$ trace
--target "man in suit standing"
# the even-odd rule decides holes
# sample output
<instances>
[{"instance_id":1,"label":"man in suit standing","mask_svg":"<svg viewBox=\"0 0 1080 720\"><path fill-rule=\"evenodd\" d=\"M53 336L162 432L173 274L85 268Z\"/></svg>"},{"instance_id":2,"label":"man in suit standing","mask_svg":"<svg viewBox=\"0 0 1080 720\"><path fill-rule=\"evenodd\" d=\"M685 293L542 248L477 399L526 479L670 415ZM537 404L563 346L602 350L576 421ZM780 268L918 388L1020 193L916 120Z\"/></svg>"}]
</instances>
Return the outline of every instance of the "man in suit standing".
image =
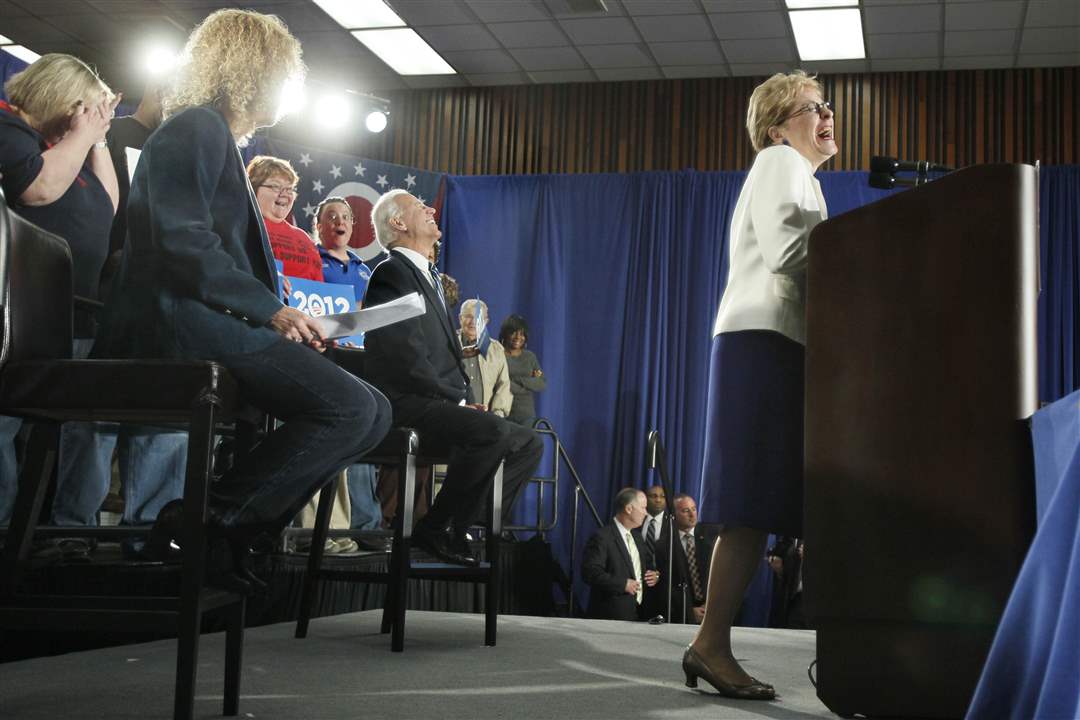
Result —
<instances>
[{"instance_id":1,"label":"man in suit standing","mask_svg":"<svg viewBox=\"0 0 1080 720\"><path fill-rule=\"evenodd\" d=\"M704 615L704 607L712 552L718 534L699 525L696 503L692 497L684 493L675 494L673 502L677 540L672 556L674 567L672 571L672 615L670 622L700 624ZM658 567L663 571L667 564L669 535L665 533L657 544Z\"/></svg>"},{"instance_id":2,"label":"man in suit standing","mask_svg":"<svg viewBox=\"0 0 1080 720\"><path fill-rule=\"evenodd\" d=\"M472 565L478 564L465 541L465 530L480 519L498 464L504 461L502 519L508 523L514 501L538 465L544 447L535 433L495 415L466 405L468 379L457 334L452 327L438 269L427 259L441 233L434 219L434 210L404 190L390 190L377 201L372 210L372 222L377 240L390 251L389 257L374 269L366 296L366 305L378 305L418 291L427 304L423 315L369 332L366 337L368 379L389 398L393 411L394 424L416 428L428 453L450 454L446 479L430 510L414 529L413 540L418 546L449 562Z\"/></svg>"},{"instance_id":3,"label":"man in suit standing","mask_svg":"<svg viewBox=\"0 0 1080 720\"><path fill-rule=\"evenodd\" d=\"M584 549L582 564L582 578L591 587L588 611L588 617L605 619L636 620L643 618L642 605L645 588L655 586L659 579L659 572L646 566L646 550L639 530L646 516L646 494L635 488L625 488L617 492L614 503L614 519L591 536Z\"/></svg>"}]
</instances>

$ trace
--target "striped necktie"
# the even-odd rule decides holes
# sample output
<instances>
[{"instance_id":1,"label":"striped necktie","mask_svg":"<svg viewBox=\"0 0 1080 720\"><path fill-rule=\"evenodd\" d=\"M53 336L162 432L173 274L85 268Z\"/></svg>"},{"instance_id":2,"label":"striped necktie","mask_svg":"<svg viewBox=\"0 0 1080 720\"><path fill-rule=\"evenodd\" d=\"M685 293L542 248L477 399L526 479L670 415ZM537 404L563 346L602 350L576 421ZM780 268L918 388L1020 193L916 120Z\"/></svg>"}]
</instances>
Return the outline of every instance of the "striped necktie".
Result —
<instances>
[{"instance_id":1,"label":"striped necktie","mask_svg":"<svg viewBox=\"0 0 1080 720\"><path fill-rule=\"evenodd\" d=\"M446 303L440 274L433 263L429 263L429 273L439 298L443 306L444 310L446 310Z\"/></svg>"},{"instance_id":2,"label":"striped necktie","mask_svg":"<svg viewBox=\"0 0 1080 720\"><path fill-rule=\"evenodd\" d=\"M705 597L700 571L698 565L696 554L695 543L693 535L689 533L685 537L685 545L695 604L699 604L704 601Z\"/></svg>"}]
</instances>

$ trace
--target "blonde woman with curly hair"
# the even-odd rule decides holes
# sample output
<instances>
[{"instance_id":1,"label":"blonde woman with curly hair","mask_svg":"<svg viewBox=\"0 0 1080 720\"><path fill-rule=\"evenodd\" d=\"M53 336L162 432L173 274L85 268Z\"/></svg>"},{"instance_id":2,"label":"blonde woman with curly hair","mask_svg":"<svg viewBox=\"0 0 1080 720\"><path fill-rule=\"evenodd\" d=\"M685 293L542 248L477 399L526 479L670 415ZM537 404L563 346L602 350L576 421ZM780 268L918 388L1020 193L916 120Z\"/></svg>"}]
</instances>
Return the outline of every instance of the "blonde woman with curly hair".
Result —
<instances>
[{"instance_id":1,"label":"blonde woman with curly hair","mask_svg":"<svg viewBox=\"0 0 1080 720\"><path fill-rule=\"evenodd\" d=\"M278 533L321 486L379 442L390 426L389 404L383 396L321 355L325 346L314 319L283 304L265 227L236 143L260 126L274 123L284 83L303 72L300 45L277 17L243 10L220 10L208 16L189 37L176 84L164 101L168 118L146 143L132 181L128 207L129 241L103 331L101 356L213 360L226 366L248 400L284 422L223 475L211 491L207 522L218 544L224 543L232 552L212 554L222 562L211 569L215 583L244 593L263 583L246 566L250 544L258 533ZM148 542L148 552L164 556L181 534L182 500L163 507Z\"/></svg>"},{"instance_id":2,"label":"blonde woman with curly hair","mask_svg":"<svg viewBox=\"0 0 1080 720\"><path fill-rule=\"evenodd\" d=\"M803 371L805 335L805 274L808 236L828 214L815 171L837 152L833 112L816 78L799 71L771 76L751 93L746 127L757 154L737 200L730 228L728 277L714 327L702 486L702 513L726 526L713 552L702 625L682 659L687 685L694 688L702 677L726 697L771 701L776 695L772 686L752 678L737 662L731 649L731 626L751 579L762 563L769 532L801 538L803 501Z\"/></svg>"}]
</instances>

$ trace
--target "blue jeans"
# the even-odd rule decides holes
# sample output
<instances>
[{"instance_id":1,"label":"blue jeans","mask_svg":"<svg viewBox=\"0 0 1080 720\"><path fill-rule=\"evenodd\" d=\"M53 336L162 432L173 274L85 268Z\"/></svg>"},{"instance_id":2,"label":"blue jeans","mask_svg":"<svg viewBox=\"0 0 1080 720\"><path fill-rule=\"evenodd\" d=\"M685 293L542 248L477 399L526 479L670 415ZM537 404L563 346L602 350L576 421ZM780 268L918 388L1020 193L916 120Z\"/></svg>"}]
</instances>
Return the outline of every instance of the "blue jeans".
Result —
<instances>
[{"instance_id":1,"label":"blue jeans","mask_svg":"<svg viewBox=\"0 0 1080 720\"><path fill-rule=\"evenodd\" d=\"M347 477L351 511L351 528L361 530L379 530L382 526L382 514L381 505L376 494L376 483L375 466L368 464L354 464L348 468Z\"/></svg>"},{"instance_id":2,"label":"blue jeans","mask_svg":"<svg viewBox=\"0 0 1080 720\"><path fill-rule=\"evenodd\" d=\"M187 433L144 427L99 423L68 422L61 425L56 492L49 523L57 525L96 525L98 512L109 491L113 448L119 447L120 476L125 500L122 522L126 524L151 524L165 503L182 496L187 452ZM77 338L73 342L73 357L80 359L89 355L94 340Z\"/></svg>"},{"instance_id":3,"label":"blue jeans","mask_svg":"<svg viewBox=\"0 0 1080 720\"><path fill-rule=\"evenodd\" d=\"M219 359L236 379L247 400L283 422L248 454L240 457L234 466L211 488L211 500L222 526L257 525L284 527L330 477L357 461L383 438L391 425L390 402L377 390L353 376L317 352L301 344L282 339L257 353L225 356Z\"/></svg>"},{"instance_id":4,"label":"blue jeans","mask_svg":"<svg viewBox=\"0 0 1080 720\"><path fill-rule=\"evenodd\" d=\"M0 527L8 526L18 490L18 479L14 439L22 424L22 419L8 416L0 416Z\"/></svg>"},{"instance_id":5,"label":"blue jeans","mask_svg":"<svg viewBox=\"0 0 1080 720\"><path fill-rule=\"evenodd\" d=\"M96 525L98 512L110 488L113 449L118 448L120 474L124 503L123 524L152 524L164 504L182 496L187 454L187 433L138 426L107 423L65 423L61 433L56 494L52 508L51 525Z\"/></svg>"}]
</instances>

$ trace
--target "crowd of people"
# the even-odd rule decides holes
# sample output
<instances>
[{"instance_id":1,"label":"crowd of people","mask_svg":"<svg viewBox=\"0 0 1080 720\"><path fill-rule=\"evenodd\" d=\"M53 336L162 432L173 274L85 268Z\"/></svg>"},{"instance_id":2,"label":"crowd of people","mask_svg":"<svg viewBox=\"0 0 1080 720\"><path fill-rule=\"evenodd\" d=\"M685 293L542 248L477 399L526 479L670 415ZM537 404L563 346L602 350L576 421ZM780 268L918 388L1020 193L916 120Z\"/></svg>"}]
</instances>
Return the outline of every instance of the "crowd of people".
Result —
<instances>
[{"instance_id":1,"label":"crowd of people","mask_svg":"<svg viewBox=\"0 0 1080 720\"><path fill-rule=\"evenodd\" d=\"M358 307L407 293L409 284L372 284L373 271L349 246L357 219L345 197L323 198L309 232L291 222L299 175L286 160L261 154L244 165L238 147L256 128L274 123L281 84L304 73L299 44L276 17L229 9L210 15L192 34L175 78L150 84L133 116L113 118L119 98L89 66L70 55L47 54L4 84L9 101L0 105L0 161L5 199L10 208L71 245L76 296L105 302L101 312L78 311L74 357L169 357L218 360L234 374L250 400L277 418L277 425L249 457L222 471L211 498L211 520L238 552L257 535L285 527L335 473L345 473L347 526L362 530L384 527L392 516L379 494L378 469L356 461L380 440L393 420L427 428L426 442L446 445L454 461L416 541L446 559L476 562L462 540L466 527L480 519L484 490L500 460L507 459L506 514L539 460L541 442L524 423L510 423L506 417L535 418L532 397L516 401L507 360L527 353L522 340L510 354L488 332L488 308L481 300L464 303L455 329L456 286L434 269L439 233L428 207L403 191L387 193L375 223L389 277L400 256L419 263L425 283L433 284L425 317L367 335L371 377L360 381L337 366L313 319L289 305L292 278L351 286ZM57 484L50 522L59 525L95 525L119 460L124 524L153 525L149 544L139 540L124 548L139 557L158 555L176 536L186 457L186 434L139 427L70 422L63 427ZM8 524L17 488L17 438L22 422L0 417L0 524ZM57 545L68 559L89 557L91 543L69 537ZM437 417L451 417L462 432L450 437ZM328 551L355 550L355 540L343 537ZM542 376L534 355L530 353L529 379Z\"/></svg>"},{"instance_id":2,"label":"crowd of people","mask_svg":"<svg viewBox=\"0 0 1080 720\"><path fill-rule=\"evenodd\" d=\"M458 328L453 321L456 290L434 263L441 234L432 208L404 190L389 190L373 205L370 221L387 256L372 269L348 249L355 218L347 200L329 196L317 208L312 236L289 222L298 175L286 161L261 155L245 166L238 147L258 128L274 124L283 86L304 74L300 45L278 18L250 11L219 9L193 30L171 82L148 94L130 121L112 121L119 98L88 65L69 55L47 54L5 84L9 102L0 104L0 169L6 202L16 212L70 243L76 296L105 300L100 315L80 309L75 320L75 357L211 359L227 368L248 400L278 420L256 447L222 471L210 494L207 524L230 562L216 573L241 590L257 583L244 563L257 537L280 532L330 479L346 471L354 522L385 522L373 469L360 462L395 423L416 428L434 453L450 457L444 484L414 529L414 543L448 562L475 565L465 530L481 519L495 469L504 463L504 523L543 452L531 425L538 415L533 396L547 385L523 318L511 314L493 340L488 306L476 299L461 304ZM626 488L616 493L613 520L589 540L583 563L593 615L626 619L654 616L670 604L672 617L701 624L681 663L689 686L704 678L726 696L761 701L776 697L773 687L748 675L731 652L731 629L743 595L763 557L769 531L801 537L802 385L806 238L827 211L814 171L836 152L832 110L815 78L796 72L767 79L751 95L746 126L757 155L736 204L731 230L730 271L715 325L704 472L711 518L724 525L718 539L700 530L693 497L675 496L675 528L660 523L664 494ZM131 550L162 559L182 544L180 485L185 444L174 432L67 425L62 434L54 523L92 524L106 489L114 446L120 447L126 523L154 522L145 545ZM359 379L336 364L316 319L287 304L290 276L352 285L358 302L375 305L418 292L426 301L422 316L371 331L365 338L366 376ZM0 522L7 521L15 491L17 418L0 420ZM793 603L801 583L788 578L784 599ZM142 149L134 169L118 147ZM774 556L803 557L797 542Z\"/></svg>"},{"instance_id":3,"label":"crowd of people","mask_svg":"<svg viewBox=\"0 0 1080 720\"><path fill-rule=\"evenodd\" d=\"M705 617L706 594L712 556L723 529L722 525L700 523L696 500L687 493L674 493L669 516L666 490L657 483L644 490L625 488L616 493L612 521L592 535L585 546L582 562L582 579L591 588L587 616L596 618L700 625ZM767 568L772 580L772 595L766 599L769 627L805 627L801 611L801 566L803 543L797 539L780 537L761 559L760 568ZM735 624L745 624L738 620L744 613L737 611ZM677 542L671 544L673 524Z\"/></svg>"}]
</instances>

